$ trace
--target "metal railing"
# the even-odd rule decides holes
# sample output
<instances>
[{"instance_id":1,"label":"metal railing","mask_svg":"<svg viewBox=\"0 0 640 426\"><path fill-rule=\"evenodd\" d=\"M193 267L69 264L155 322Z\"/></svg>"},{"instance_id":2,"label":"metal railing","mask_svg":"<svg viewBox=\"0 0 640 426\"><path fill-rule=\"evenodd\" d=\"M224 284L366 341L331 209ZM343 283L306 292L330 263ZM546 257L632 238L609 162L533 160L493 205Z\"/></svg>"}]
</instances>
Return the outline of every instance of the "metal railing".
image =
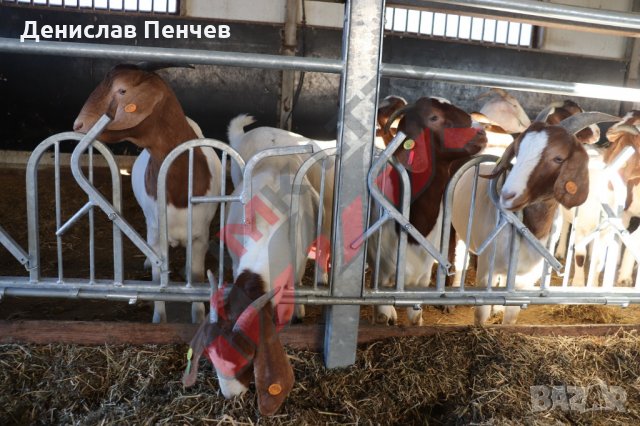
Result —
<instances>
[{"instance_id":1,"label":"metal railing","mask_svg":"<svg viewBox=\"0 0 640 426\"><path fill-rule=\"evenodd\" d=\"M426 79L510 89L629 101L640 99L640 90L610 86L582 84L395 64L380 63L383 5L365 0L351 0L345 7L346 22L342 60L179 49L57 42L21 43L17 40L0 38L0 51L14 53L93 57L123 60L171 61L175 63L209 64L258 68L301 70L342 74L341 101L336 158L336 173L330 280L328 290L316 282L313 289L299 289L295 295L295 302L330 306L325 338L327 366L347 365L353 361L360 305L386 304L408 306L423 304L453 305L462 304L478 305L489 304L515 305L567 303L616 304L640 303L640 293L635 289L624 288L600 289L578 289L546 284L546 279L535 289L518 289L509 278L503 287L470 288L461 283L460 288L446 288L444 284L449 262L447 257L450 227L444 225L440 247L435 247L411 226L407 218L408 178L401 173L404 184L404 206L400 211L392 205L386 205L371 183L388 163L402 171L391 159L400 139L396 139L380 159L374 162L367 141L373 141L375 110L380 76L399 78ZM114 279L65 279L61 265L57 278L44 278L40 276L36 183L39 148L27 170L31 183L28 190L29 278L21 279L0 276L0 287L10 296L40 296L126 300L202 301L208 299L210 289L169 282L166 231L159 251L153 250L122 217L113 165L109 163L112 175L114 198L110 204L95 188L90 175L86 178L78 165L80 153L94 145L109 161L109 154L92 141L101 129L96 128L84 137L72 133L54 136L46 141L52 147L62 139L82 140L73 155L74 175L89 197L89 202L64 225L60 213L56 225L60 236L82 216L100 207L114 223ZM408 291L403 286L402 270L396 276L397 291L388 292L375 287L370 291L364 287L365 252L361 241L346 234L343 214L366 225L368 213L367 185L384 210L374 228L392 222L400 223L404 240L410 234L439 264L435 289L427 288L420 291ZM161 271L160 283L124 280L116 241L123 232ZM522 241L535 246L538 253L552 266L558 266L547 248L536 242L517 216L499 209L497 234L510 231L510 241L517 246ZM590 14L610 18L606 25L634 33L640 28L639 15L589 10ZM220 142L212 140L197 140L182 146L162 165L164 178L172 160L181 153L192 157L194 147L207 146L220 150L233 160L236 156ZM517 10L519 4L526 8L533 8L537 2L493 1L473 1L473 6L485 10L506 7L509 13L531 14L537 16L535 11ZM217 198L191 197L190 204L210 202L247 202L251 197L251 186L244 186L239 200L223 193ZM565 8L553 14L552 19L580 20L580 11ZM455 188L455 181L485 158L469 164L455 175L449 188ZM313 149L297 147L279 154L313 154ZM250 173L259 158L244 167L244 185L248 185ZM443 207L445 222L450 219L450 189ZM159 203L166 208L163 183L159 181ZM406 242L399 244L399 265L403 264L402 256ZM439 4L472 4L468 2L440 1ZM331 153L324 153L308 161L315 162ZM508 276L513 277L516 265L512 262ZM549 3L537 4L547 9ZM160 227L166 229L166 218ZM365 230L365 237L374 233ZM161 217L167 213L161 208Z\"/></svg>"}]
</instances>

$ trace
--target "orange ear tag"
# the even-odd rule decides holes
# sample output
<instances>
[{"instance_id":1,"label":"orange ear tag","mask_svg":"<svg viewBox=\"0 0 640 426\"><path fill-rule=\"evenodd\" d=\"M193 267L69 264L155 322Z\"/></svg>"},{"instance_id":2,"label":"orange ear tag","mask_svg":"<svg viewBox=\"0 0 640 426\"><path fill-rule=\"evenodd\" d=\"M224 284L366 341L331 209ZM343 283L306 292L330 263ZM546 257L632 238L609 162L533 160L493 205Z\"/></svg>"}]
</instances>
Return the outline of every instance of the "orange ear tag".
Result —
<instances>
[{"instance_id":1,"label":"orange ear tag","mask_svg":"<svg viewBox=\"0 0 640 426\"><path fill-rule=\"evenodd\" d=\"M268 391L270 395L275 396L279 395L282 391L282 387L281 385L277 383L274 383L269 386Z\"/></svg>"},{"instance_id":2,"label":"orange ear tag","mask_svg":"<svg viewBox=\"0 0 640 426\"><path fill-rule=\"evenodd\" d=\"M412 150L415 146L415 141L412 139L406 139L404 142L403 146L405 150Z\"/></svg>"},{"instance_id":3,"label":"orange ear tag","mask_svg":"<svg viewBox=\"0 0 640 426\"><path fill-rule=\"evenodd\" d=\"M578 188L577 184L575 182L571 181L567 181L565 185L565 189L569 194L573 195L577 192Z\"/></svg>"},{"instance_id":4,"label":"orange ear tag","mask_svg":"<svg viewBox=\"0 0 640 426\"><path fill-rule=\"evenodd\" d=\"M135 104L129 104L124 107L124 111L128 113L132 113L136 111L137 109L137 105Z\"/></svg>"}]
</instances>

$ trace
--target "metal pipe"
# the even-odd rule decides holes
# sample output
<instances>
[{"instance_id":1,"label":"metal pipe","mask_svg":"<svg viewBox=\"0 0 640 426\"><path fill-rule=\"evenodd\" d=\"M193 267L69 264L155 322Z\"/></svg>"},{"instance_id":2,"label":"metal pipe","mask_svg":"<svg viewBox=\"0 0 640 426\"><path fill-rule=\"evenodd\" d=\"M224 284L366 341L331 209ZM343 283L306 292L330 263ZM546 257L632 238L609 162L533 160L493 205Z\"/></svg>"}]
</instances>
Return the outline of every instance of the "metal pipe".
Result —
<instances>
[{"instance_id":1,"label":"metal pipe","mask_svg":"<svg viewBox=\"0 0 640 426\"><path fill-rule=\"evenodd\" d=\"M456 70L452 70L396 64L382 64L381 72L385 77L440 81L456 84L502 88L508 90L515 90L531 92L614 100L633 102L640 98L640 89L583 83L579 83L539 79Z\"/></svg>"},{"instance_id":2,"label":"metal pipe","mask_svg":"<svg viewBox=\"0 0 640 426\"><path fill-rule=\"evenodd\" d=\"M448 292L446 298L437 292L416 292L400 294L359 297L318 295L300 295L290 292L284 294L281 303L299 303L319 305L389 305L412 306L420 304L429 305L492 305L591 304L627 306L631 304L640 304L640 294L631 288L616 292L599 292L593 291L585 292L583 287L580 291L563 291L553 292L542 297L539 291L521 291L515 296L505 291L494 291L491 295L478 291L463 293ZM4 289L6 296L17 297L50 297L76 299L128 300L196 302L209 300L210 295L208 287L197 287L187 288L183 286L171 285L160 290L157 285L132 285L128 283L122 286L105 285L104 280L100 280L94 285L84 282L55 284L50 280L37 285L30 284L24 279L22 282L0 282L0 288Z\"/></svg>"},{"instance_id":3,"label":"metal pipe","mask_svg":"<svg viewBox=\"0 0 640 426\"><path fill-rule=\"evenodd\" d=\"M290 69L314 72L339 73L341 69L340 61L328 59L228 52L203 51L199 50L158 48L148 47L39 41L39 43L27 42L22 43L14 39L0 38L0 52L88 57L124 60L170 61L174 63L207 64L269 69ZM397 64L383 64L381 66L381 73L384 77L439 81L457 84L500 88L511 90L633 102L640 98L640 89L614 86L570 82L473 72L465 70L453 70Z\"/></svg>"},{"instance_id":4,"label":"metal pipe","mask_svg":"<svg viewBox=\"0 0 640 426\"><path fill-rule=\"evenodd\" d=\"M506 19L543 26L578 29L582 31L600 32L633 36L637 36L640 28L640 17L635 13L605 10L528 0L470 0L388 0L386 5L394 7L399 6L424 10L439 11L464 14L494 19Z\"/></svg>"},{"instance_id":5,"label":"metal pipe","mask_svg":"<svg viewBox=\"0 0 640 426\"><path fill-rule=\"evenodd\" d=\"M57 229L56 234L57 237L60 237L66 233L74 224L88 213L92 208L94 204L90 201L89 201L81 208L69 219L62 225Z\"/></svg>"},{"instance_id":6,"label":"metal pipe","mask_svg":"<svg viewBox=\"0 0 640 426\"><path fill-rule=\"evenodd\" d=\"M456 6L476 7L486 10L506 12L528 17L541 17L586 24L600 25L605 22L609 26L640 31L640 16L630 13L573 6L530 0L432 0L430 2Z\"/></svg>"},{"instance_id":7,"label":"metal pipe","mask_svg":"<svg viewBox=\"0 0 640 426\"><path fill-rule=\"evenodd\" d=\"M262 54L227 52L208 50L182 49L84 43L39 41L38 43L30 41L21 42L17 39L0 38L0 51L10 53L37 54L109 59L124 61L160 61L183 64L210 64L250 68L297 70L313 72L339 73L343 70L341 60L329 59Z\"/></svg>"},{"instance_id":8,"label":"metal pipe","mask_svg":"<svg viewBox=\"0 0 640 426\"><path fill-rule=\"evenodd\" d=\"M22 265L28 266L29 260L29 256L27 252L14 240L2 226L0 226L0 245L4 246Z\"/></svg>"}]
</instances>

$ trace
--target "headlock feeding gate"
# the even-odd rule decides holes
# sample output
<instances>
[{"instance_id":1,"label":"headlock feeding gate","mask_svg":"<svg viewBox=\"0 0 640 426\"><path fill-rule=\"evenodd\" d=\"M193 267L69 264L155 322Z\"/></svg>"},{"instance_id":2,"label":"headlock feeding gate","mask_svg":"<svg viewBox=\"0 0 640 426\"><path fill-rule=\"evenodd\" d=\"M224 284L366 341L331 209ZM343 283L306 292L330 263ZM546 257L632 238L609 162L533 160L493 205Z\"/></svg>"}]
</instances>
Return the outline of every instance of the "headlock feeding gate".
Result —
<instances>
[{"instance_id":1,"label":"headlock feeding gate","mask_svg":"<svg viewBox=\"0 0 640 426\"><path fill-rule=\"evenodd\" d=\"M240 203L246 208L257 195L273 210L278 201L263 194L252 194L251 177L256 165L272 156L303 155L307 159L290 183L294 189L284 222L296 235L302 211L298 203L303 180L311 167L321 167L323 182L335 173L333 207L320 209L315 220L316 243L320 240L326 216L333 217L331 237L316 245L316 257L321 256L319 247L330 245L330 268L322 268L322 262L316 262L312 283L298 283L285 294L285 302L326 305L325 359L328 367L348 365L354 362L360 305L393 305L419 308L420 304L441 305L491 305L524 306L531 304L610 304L623 306L640 302L640 280L632 288L614 285L620 242L640 261L640 252L619 220L623 198L614 205L603 203L601 226L586 241L578 242L570 236L569 248L595 240L607 249L603 286L569 287L570 252L565 267L553 256L553 247L541 243L524 225L519 216L499 206L497 180L491 181L490 197L497 210L496 226L479 250L495 257L496 238L508 239L511 245L508 275L499 287L465 285L466 268L459 269L458 286L446 286L446 276L453 272L449 258L453 189L464 173L473 173L477 183L481 163L494 163L497 157L479 156L461 167L451 180L444 199L441 244L435 247L409 223L410 177L392 155L405 138L400 132L384 151L376 152L373 146L376 107L380 77L427 79L519 90L630 101L640 99L640 90L487 74L381 63L384 1L354 0L346 2L342 60L178 49L55 42L21 42L11 39L0 39L0 52L106 58L125 61L137 60L310 71L341 74L340 105L336 148L325 150L309 145L269 149L246 162L226 143L211 139L195 139L176 148L163 163L158 181L159 220L160 242L157 250L141 237L122 215L120 176L115 158L107 147L95 139L110 120L106 115L85 135L70 132L55 135L42 142L32 155L27 167L28 249L23 248L0 226L0 241L28 272L26 277L0 277L0 291L3 296L35 296L123 300L208 301L210 294L209 286L192 282L188 269L185 283L170 282L165 189L167 169L179 155L187 154L192 168L195 147L212 147L221 155L223 167L220 179L224 182L230 162L243 170L242 190L229 196L223 187L217 196L196 197L189 193L189 210L198 203L220 203L220 220L216 232L226 228L225 218L229 203ZM435 2L441 7L461 6L475 12L505 14L539 23L562 20L577 26L637 35L640 30L640 18L635 14L602 11L531 1L440 1L394 1L390 4L426 7ZM380 258L368 264L374 279L367 279L367 246L383 225L391 220L402 230L397 247L397 264L404 266L409 236L417 241L438 263L433 287L406 288L403 267L397 268L394 287L386 288L377 281ZM55 156L56 222L58 277L42 277L40 271L37 174L40 158L52 148ZM90 222L89 246L90 270L87 279L66 279L63 269L61 241L66 231L87 214ZM87 204L65 221L61 213L59 144L64 141L79 141L70 160L74 178L88 197ZM95 279L93 218L97 207L113 222L113 279ZM122 240L125 235L160 271L159 282L124 281ZM546 260L527 289L515 284L518 252L525 243ZM378 187L377 176L389 164L398 171L404 186L399 208L392 204ZM110 202L93 184L93 150L104 156L111 174L112 198ZM612 187L625 191L616 180L616 167L633 153L627 150L610 166ZM217 249L220 264L214 270L221 283L224 276L224 237ZM565 275L561 285L551 284L551 270ZM296 265L295 256L306 256L308 248L296 247L291 264ZM472 210L477 193L475 183L470 194ZM187 269L191 262L191 247L186 248ZM326 189L323 183L319 198L322 204ZM239 232L239 239L252 238L248 233ZM88 161L88 178L81 165ZM591 274L599 274L594 261ZM469 234L459 236L469 243ZM250 226L250 218L240 225Z\"/></svg>"}]
</instances>

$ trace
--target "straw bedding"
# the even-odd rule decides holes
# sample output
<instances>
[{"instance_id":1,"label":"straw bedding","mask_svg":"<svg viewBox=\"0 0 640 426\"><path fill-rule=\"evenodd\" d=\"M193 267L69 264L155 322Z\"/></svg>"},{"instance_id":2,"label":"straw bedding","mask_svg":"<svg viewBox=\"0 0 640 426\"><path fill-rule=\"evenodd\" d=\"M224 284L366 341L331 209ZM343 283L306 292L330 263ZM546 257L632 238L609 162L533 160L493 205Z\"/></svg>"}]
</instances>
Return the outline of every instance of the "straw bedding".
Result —
<instances>
[{"instance_id":1,"label":"straw bedding","mask_svg":"<svg viewBox=\"0 0 640 426\"><path fill-rule=\"evenodd\" d=\"M184 364L185 346L109 346L97 347L53 345L44 346L0 345L0 420L2 424L246 424L547 424L640 424L640 341L636 333L628 333L607 337L535 337L505 334L495 330L474 329L465 332L378 341L358 350L356 364L348 369L324 370L321 354L289 350L296 377L296 385L276 417L262 418L257 414L254 391L234 400L226 401L219 395L217 381L208 362L201 370L197 386L183 390L180 379ZM534 413L531 406L530 386L590 386L586 407L603 403L598 384L622 387L627 395L623 413L615 410L563 411L558 407Z\"/></svg>"}]
</instances>

